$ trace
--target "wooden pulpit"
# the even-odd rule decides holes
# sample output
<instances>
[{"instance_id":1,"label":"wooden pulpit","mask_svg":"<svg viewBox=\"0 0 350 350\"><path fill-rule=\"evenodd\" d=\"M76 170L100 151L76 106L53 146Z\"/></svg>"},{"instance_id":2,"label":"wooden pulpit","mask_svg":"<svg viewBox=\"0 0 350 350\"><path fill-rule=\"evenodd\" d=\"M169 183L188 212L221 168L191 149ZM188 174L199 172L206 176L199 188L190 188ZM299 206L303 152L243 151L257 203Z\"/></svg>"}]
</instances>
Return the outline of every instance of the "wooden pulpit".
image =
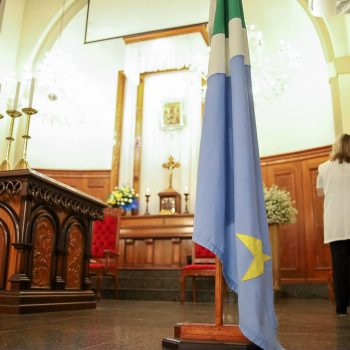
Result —
<instances>
[{"instance_id":1,"label":"wooden pulpit","mask_svg":"<svg viewBox=\"0 0 350 350\"><path fill-rule=\"evenodd\" d=\"M88 273L88 265L91 252L91 239L92 221L103 218L103 210L106 206L103 202L33 170L0 171L0 312L7 313L26 313L93 308L96 308L96 298L91 288L91 283Z\"/></svg>"}]
</instances>

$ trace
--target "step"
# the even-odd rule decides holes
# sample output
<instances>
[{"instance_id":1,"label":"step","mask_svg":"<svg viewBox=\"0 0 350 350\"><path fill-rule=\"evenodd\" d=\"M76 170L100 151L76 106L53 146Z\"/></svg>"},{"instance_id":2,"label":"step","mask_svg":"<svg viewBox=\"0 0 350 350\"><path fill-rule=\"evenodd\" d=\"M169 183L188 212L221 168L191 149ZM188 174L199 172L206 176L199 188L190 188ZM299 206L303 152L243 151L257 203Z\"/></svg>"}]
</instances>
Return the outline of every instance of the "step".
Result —
<instances>
[{"instance_id":1,"label":"step","mask_svg":"<svg viewBox=\"0 0 350 350\"><path fill-rule=\"evenodd\" d=\"M180 270L150 270L145 269L135 270L121 269L118 275L119 287L119 299L146 300L180 301ZM297 284L282 284L282 288L281 292L275 293L276 297L310 298L328 298L328 292L326 284L311 284L299 283ZM198 302L210 302L214 301L215 282L213 277L198 277L196 280L197 291L196 296ZM111 278L104 278L102 282L102 296L108 298L114 298L113 281ZM187 278L186 283L186 301L192 300L192 283L191 278ZM231 291L228 294L228 299L234 301L238 300L235 294Z\"/></svg>"}]
</instances>

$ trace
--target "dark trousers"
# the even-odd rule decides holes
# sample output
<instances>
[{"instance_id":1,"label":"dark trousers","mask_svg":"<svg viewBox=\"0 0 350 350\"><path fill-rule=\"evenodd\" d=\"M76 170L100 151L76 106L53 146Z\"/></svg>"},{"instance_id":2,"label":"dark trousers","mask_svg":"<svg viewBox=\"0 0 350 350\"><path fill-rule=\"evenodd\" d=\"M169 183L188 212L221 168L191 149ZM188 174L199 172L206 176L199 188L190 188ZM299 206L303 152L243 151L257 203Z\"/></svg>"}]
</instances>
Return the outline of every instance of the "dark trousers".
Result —
<instances>
[{"instance_id":1,"label":"dark trousers","mask_svg":"<svg viewBox=\"0 0 350 350\"><path fill-rule=\"evenodd\" d=\"M330 247L332 258L333 276L334 290L336 302L336 312L341 313L346 313L349 302L349 290L350 254L350 240L343 240L341 241L335 241L330 243Z\"/></svg>"}]
</instances>

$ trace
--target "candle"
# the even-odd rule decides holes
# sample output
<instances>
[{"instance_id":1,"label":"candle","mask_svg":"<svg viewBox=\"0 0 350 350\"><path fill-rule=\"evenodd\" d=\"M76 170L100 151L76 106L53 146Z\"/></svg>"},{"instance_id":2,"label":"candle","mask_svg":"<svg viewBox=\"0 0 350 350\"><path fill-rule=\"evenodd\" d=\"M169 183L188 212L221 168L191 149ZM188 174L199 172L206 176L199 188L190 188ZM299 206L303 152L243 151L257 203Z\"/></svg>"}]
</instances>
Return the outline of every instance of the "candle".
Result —
<instances>
[{"instance_id":1,"label":"candle","mask_svg":"<svg viewBox=\"0 0 350 350\"><path fill-rule=\"evenodd\" d=\"M150 193L150 188L147 187L146 190L146 195L149 195Z\"/></svg>"},{"instance_id":2,"label":"candle","mask_svg":"<svg viewBox=\"0 0 350 350\"><path fill-rule=\"evenodd\" d=\"M17 108L19 99L20 83L18 80L16 87L15 100L14 98L13 108L11 109L16 110Z\"/></svg>"},{"instance_id":3,"label":"candle","mask_svg":"<svg viewBox=\"0 0 350 350\"><path fill-rule=\"evenodd\" d=\"M34 91L35 83L35 78L32 78L31 81L29 96L29 100L28 105L29 108L32 108L33 100Z\"/></svg>"},{"instance_id":4,"label":"candle","mask_svg":"<svg viewBox=\"0 0 350 350\"><path fill-rule=\"evenodd\" d=\"M186 186L184 188L184 193L187 194L189 193L189 188L190 187Z\"/></svg>"}]
</instances>

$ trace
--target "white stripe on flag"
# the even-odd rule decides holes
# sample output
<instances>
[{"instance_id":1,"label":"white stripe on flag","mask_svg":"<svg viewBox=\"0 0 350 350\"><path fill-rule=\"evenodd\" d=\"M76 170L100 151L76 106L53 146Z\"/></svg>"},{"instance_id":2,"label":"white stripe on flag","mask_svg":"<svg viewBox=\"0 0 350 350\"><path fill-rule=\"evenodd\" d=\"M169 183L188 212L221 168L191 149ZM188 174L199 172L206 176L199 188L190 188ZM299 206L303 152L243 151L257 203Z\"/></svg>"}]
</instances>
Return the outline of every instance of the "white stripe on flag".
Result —
<instances>
[{"instance_id":1,"label":"white stripe on flag","mask_svg":"<svg viewBox=\"0 0 350 350\"><path fill-rule=\"evenodd\" d=\"M216 34L212 37L211 44L211 52L208 71L208 76L218 73L223 73L230 77L230 60L234 57L240 55L244 56L244 62L246 65L250 65L248 42L246 29L242 27L242 23L240 18L233 18L229 23L229 38L225 38L225 35L222 33Z\"/></svg>"}]
</instances>

